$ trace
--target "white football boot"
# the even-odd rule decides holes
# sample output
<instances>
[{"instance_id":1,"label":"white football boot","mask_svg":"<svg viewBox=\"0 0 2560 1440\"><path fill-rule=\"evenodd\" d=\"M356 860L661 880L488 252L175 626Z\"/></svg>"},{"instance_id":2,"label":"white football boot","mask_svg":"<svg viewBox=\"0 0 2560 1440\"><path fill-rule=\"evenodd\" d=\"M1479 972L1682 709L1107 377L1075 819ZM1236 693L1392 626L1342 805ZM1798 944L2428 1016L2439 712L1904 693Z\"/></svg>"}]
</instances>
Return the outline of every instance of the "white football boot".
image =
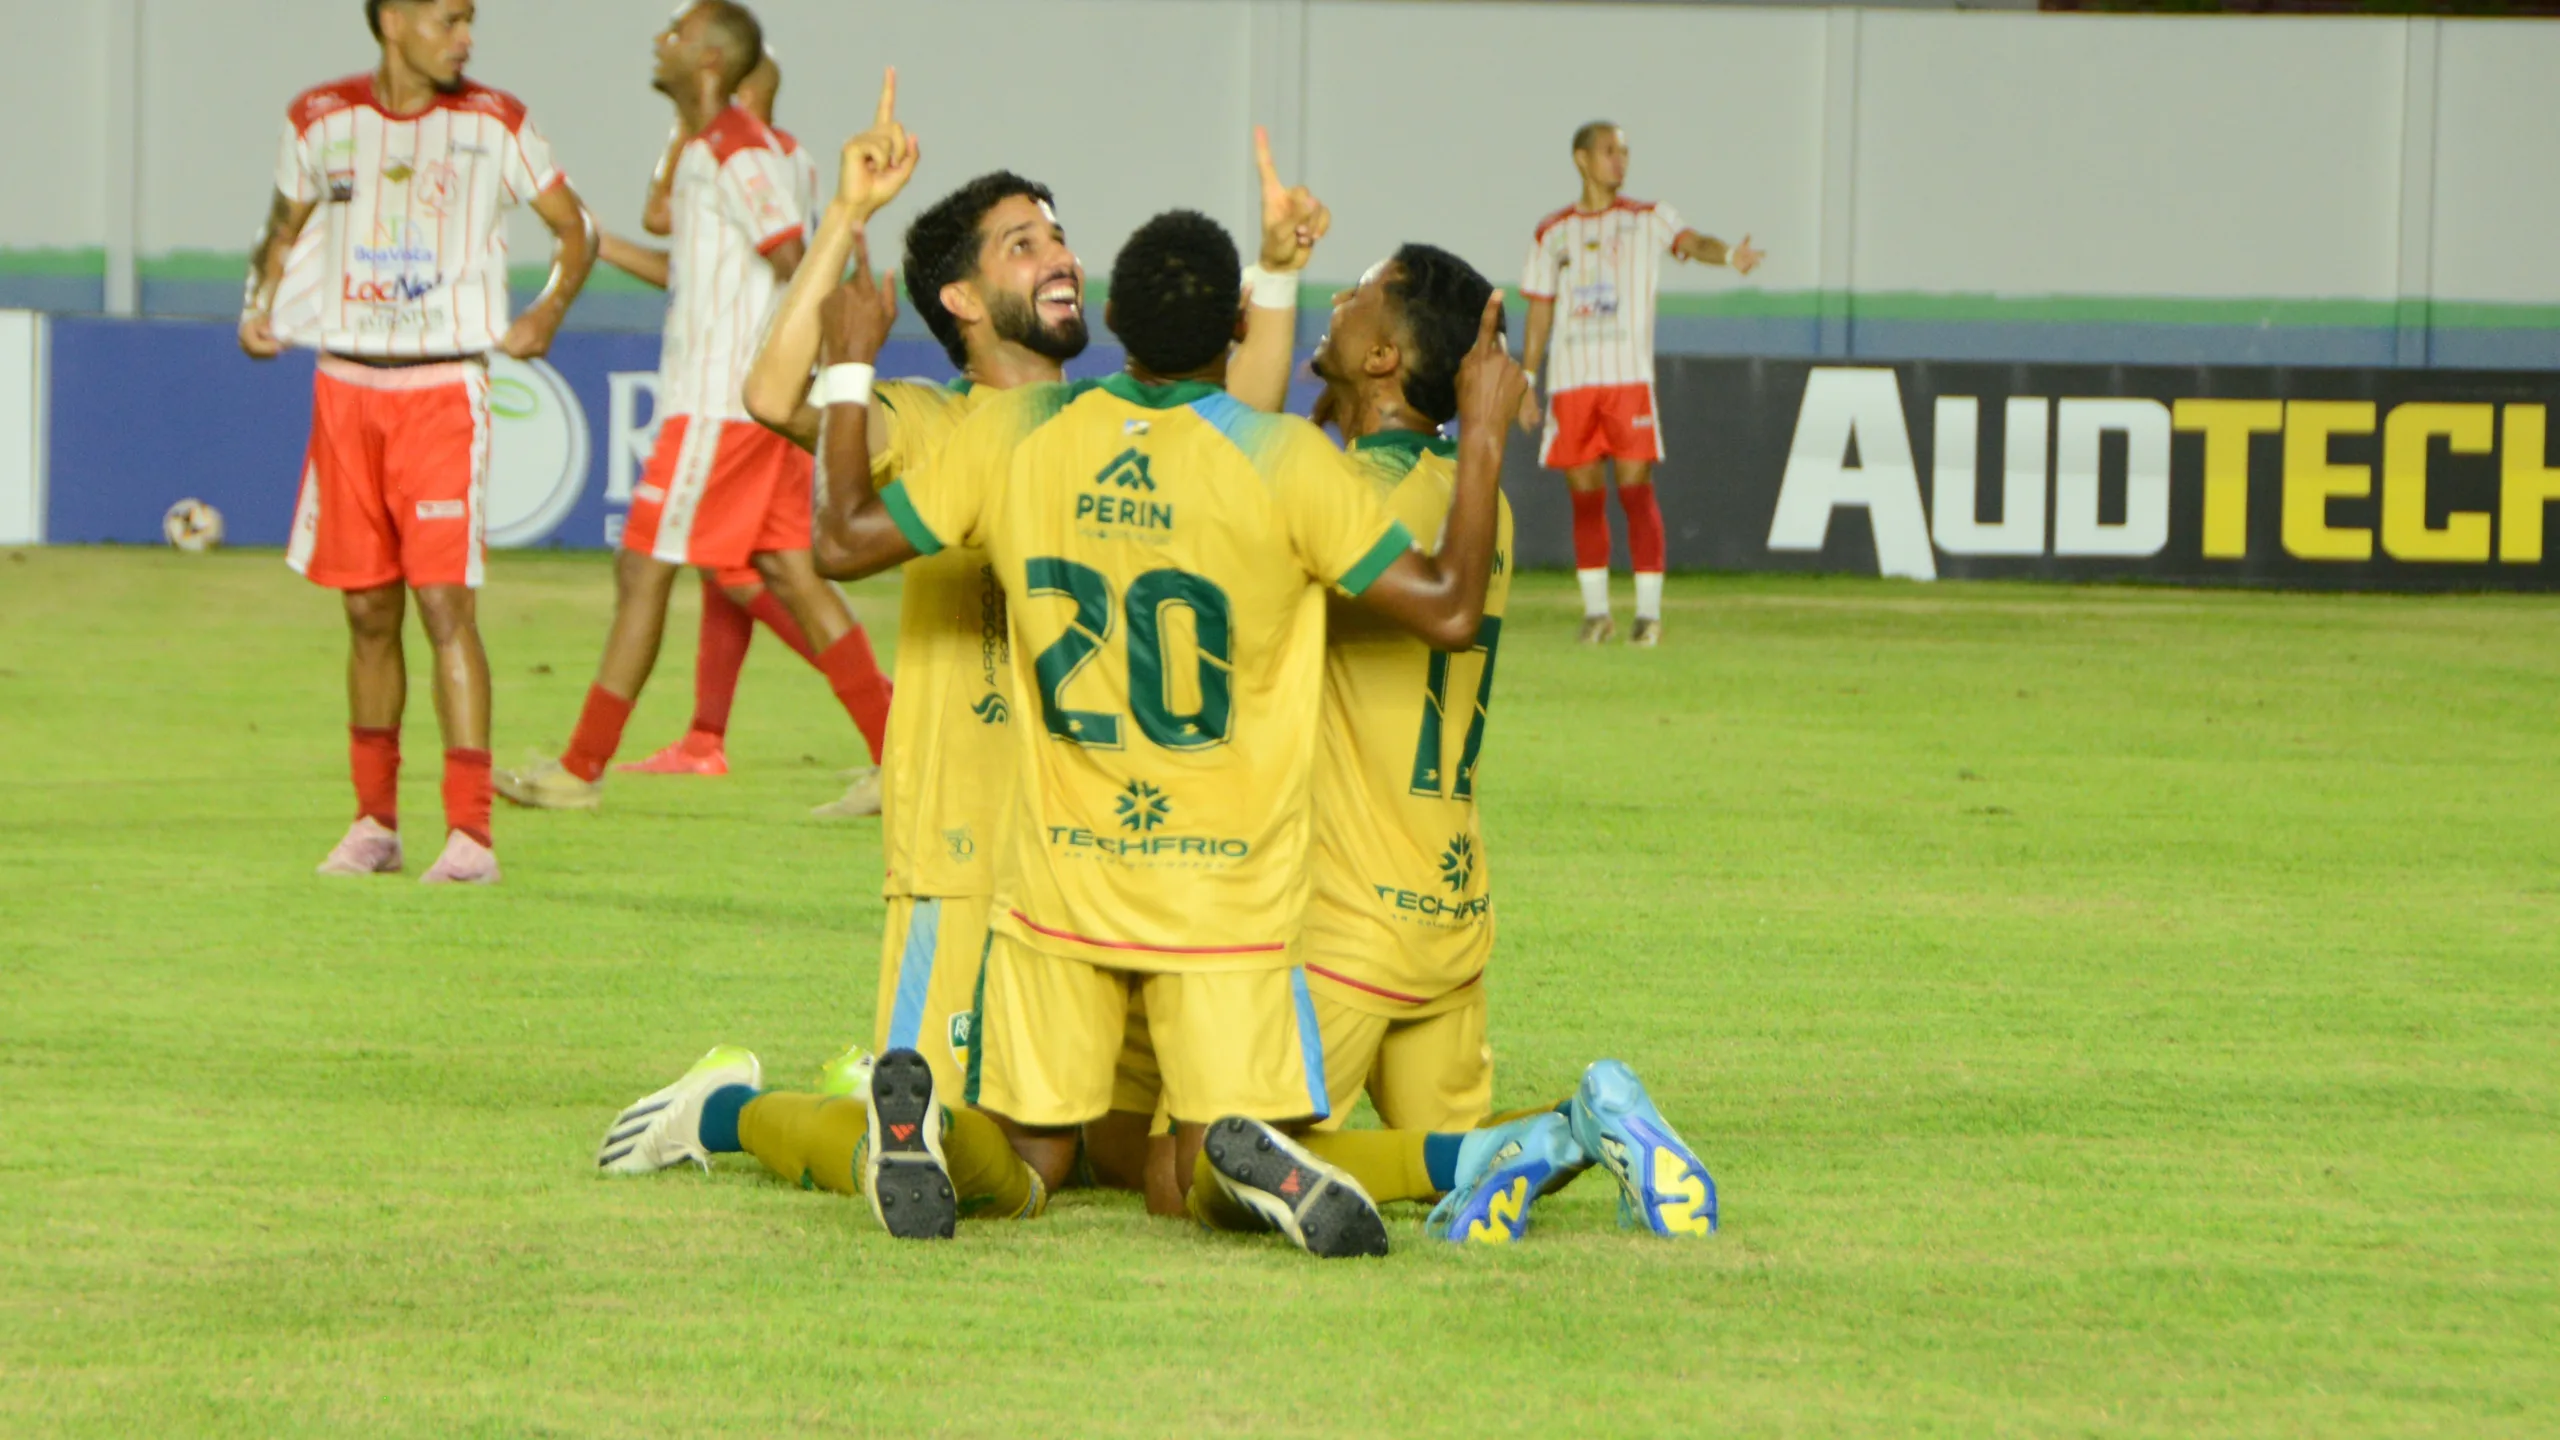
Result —
<instances>
[{"instance_id":1,"label":"white football boot","mask_svg":"<svg viewBox=\"0 0 2560 1440\"><path fill-rule=\"evenodd\" d=\"M672 1084L633 1103L616 1117L596 1155L599 1170L614 1174L646 1174L689 1162L707 1171L710 1157L700 1142L699 1128L704 1101L716 1091L735 1084L760 1089L761 1067L757 1056L740 1046L715 1046Z\"/></svg>"}]
</instances>

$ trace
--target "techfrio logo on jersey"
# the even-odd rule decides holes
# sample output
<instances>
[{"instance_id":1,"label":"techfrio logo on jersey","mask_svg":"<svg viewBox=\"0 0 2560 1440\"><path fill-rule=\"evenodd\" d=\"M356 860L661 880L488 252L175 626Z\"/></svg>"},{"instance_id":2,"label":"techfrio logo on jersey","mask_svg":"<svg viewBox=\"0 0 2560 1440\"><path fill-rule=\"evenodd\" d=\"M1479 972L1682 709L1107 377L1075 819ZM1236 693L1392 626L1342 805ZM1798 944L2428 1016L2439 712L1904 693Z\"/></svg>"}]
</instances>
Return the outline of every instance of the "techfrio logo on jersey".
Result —
<instances>
[{"instance_id":1,"label":"techfrio logo on jersey","mask_svg":"<svg viewBox=\"0 0 2560 1440\"><path fill-rule=\"evenodd\" d=\"M1880 573L1921 580L1951 574L2139 575L2401 585L2549 583L2545 535L2548 507L2560 501L2560 468L2549 455L2548 412L2560 398L2549 376L2406 371L2103 368L1914 364L1892 368L1807 366L1765 535L1771 555L1831 553L1843 524L1866 529Z\"/></svg>"}]
</instances>

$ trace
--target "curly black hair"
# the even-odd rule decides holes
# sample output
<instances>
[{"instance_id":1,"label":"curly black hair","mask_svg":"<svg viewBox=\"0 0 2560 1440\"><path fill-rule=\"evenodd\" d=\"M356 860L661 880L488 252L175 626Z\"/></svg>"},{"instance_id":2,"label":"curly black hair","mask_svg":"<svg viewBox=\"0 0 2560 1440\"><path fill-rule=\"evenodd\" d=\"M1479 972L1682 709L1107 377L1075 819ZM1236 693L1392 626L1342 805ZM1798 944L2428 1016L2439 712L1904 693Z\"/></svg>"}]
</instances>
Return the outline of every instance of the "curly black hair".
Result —
<instances>
[{"instance_id":1,"label":"curly black hair","mask_svg":"<svg viewBox=\"0 0 2560 1440\"><path fill-rule=\"evenodd\" d=\"M1402 317L1405 363L1402 387L1406 402L1436 424L1447 424L1457 413L1456 379L1462 359L1474 345L1485 308L1494 289L1490 281L1461 258L1438 247L1410 242L1395 252L1384 290Z\"/></svg>"},{"instance_id":2,"label":"curly black hair","mask_svg":"<svg viewBox=\"0 0 2560 1440\"><path fill-rule=\"evenodd\" d=\"M1003 201L1020 195L1054 208L1054 196L1048 187L1007 170L978 176L922 213L906 232L902 268L909 300L956 367L965 370L969 361L960 326L940 300L940 292L946 285L975 277L984 238L981 230L987 216Z\"/></svg>"},{"instance_id":3,"label":"curly black hair","mask_svg":"<svg viewBox=\"0 0 2560 1440\"><path fill-rule=\"evenodd\" d=\"M1240 305L1241 267L1234 241L1219 224L1200 212L1175 209L1152 218L1132 235L1114 261L1109 298L1109 323L1133 359L1156 376L1176 376L1200 370L1221 355L1233 339Z\"/></svg>"}]
</instances>

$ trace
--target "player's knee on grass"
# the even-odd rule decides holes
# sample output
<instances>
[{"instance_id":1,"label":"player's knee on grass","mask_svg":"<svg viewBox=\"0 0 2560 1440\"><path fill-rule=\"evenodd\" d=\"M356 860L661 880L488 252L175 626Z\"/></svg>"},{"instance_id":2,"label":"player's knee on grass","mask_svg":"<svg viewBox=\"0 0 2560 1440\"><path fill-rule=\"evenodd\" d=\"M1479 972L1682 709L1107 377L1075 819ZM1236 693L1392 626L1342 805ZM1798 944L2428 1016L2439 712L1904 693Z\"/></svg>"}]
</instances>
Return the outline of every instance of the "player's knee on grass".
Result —
<instances>
[{"instance_id":1,"label":"player's knee on grass","mask_svg":"<svg viewBox=\"0 0 2560 1440\"><path fill-rule=\"evenodd\" d=\"M1072 1185L1081 1139L1080 1127L1033 1127L1024 1125L998 1113L980 1108L980 1112L996 1121L1020 1158L1038 1174L1045 1187L1053 1194Z\"/></svg>"},{"instance_id":2,"label":"player's knee on grass","mask_svg":"<svg viewBox=\"0 0 2560 1440\"><path fill-rule=\"evenodd\" d=\"M1084 1127L1085 1154L1095 1184L1101 1188L1137 1192L1145 1189L1149 1147L1149 1131L1152 1115L1116 1109Z\"/></svg>"}]
</instances>

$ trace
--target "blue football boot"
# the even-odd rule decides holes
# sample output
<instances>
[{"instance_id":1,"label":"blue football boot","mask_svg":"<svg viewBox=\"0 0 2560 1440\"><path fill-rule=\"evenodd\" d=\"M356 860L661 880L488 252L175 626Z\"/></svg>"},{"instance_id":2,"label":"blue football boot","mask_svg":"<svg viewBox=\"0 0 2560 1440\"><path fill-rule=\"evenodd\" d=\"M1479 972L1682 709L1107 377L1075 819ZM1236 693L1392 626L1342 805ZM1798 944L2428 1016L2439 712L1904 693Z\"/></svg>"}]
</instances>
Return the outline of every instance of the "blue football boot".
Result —
<instances>
[{"instance_id":1,"label":"blue football boot","mask_svg":"<svg viewBox=\"0 0 2560 1440\"><path fill-rule=\"evenodd\" d=\"M1702 1237L1714 1233L1718 1222L1717 1188L1706 1167L1661 1115L1633 1071L1621 1061L1605 1059L1591 1064L1564 1111L1579 1147L1615 1179L1620 1191L1620 1224L1626 1228L1641 1226L1662 1237Z\"/></svg>"},{"instance_id":2,"label":"blue football boot","mask_svg":"<svg viewBox=\"0 0 2560 1440\"><path fill-rule=\"evenodd\" d=\"M1461 1143L1456 1186L1430 1213L1425 1226L1432 1235L1455 1243L1506 1244L1518 1239L1528 1228L1531 1206L1551 1177L1585 1161L1567 1118L1551 1110L1500 1126L1468 1133Z\"/></svg>"}]
</instances>

